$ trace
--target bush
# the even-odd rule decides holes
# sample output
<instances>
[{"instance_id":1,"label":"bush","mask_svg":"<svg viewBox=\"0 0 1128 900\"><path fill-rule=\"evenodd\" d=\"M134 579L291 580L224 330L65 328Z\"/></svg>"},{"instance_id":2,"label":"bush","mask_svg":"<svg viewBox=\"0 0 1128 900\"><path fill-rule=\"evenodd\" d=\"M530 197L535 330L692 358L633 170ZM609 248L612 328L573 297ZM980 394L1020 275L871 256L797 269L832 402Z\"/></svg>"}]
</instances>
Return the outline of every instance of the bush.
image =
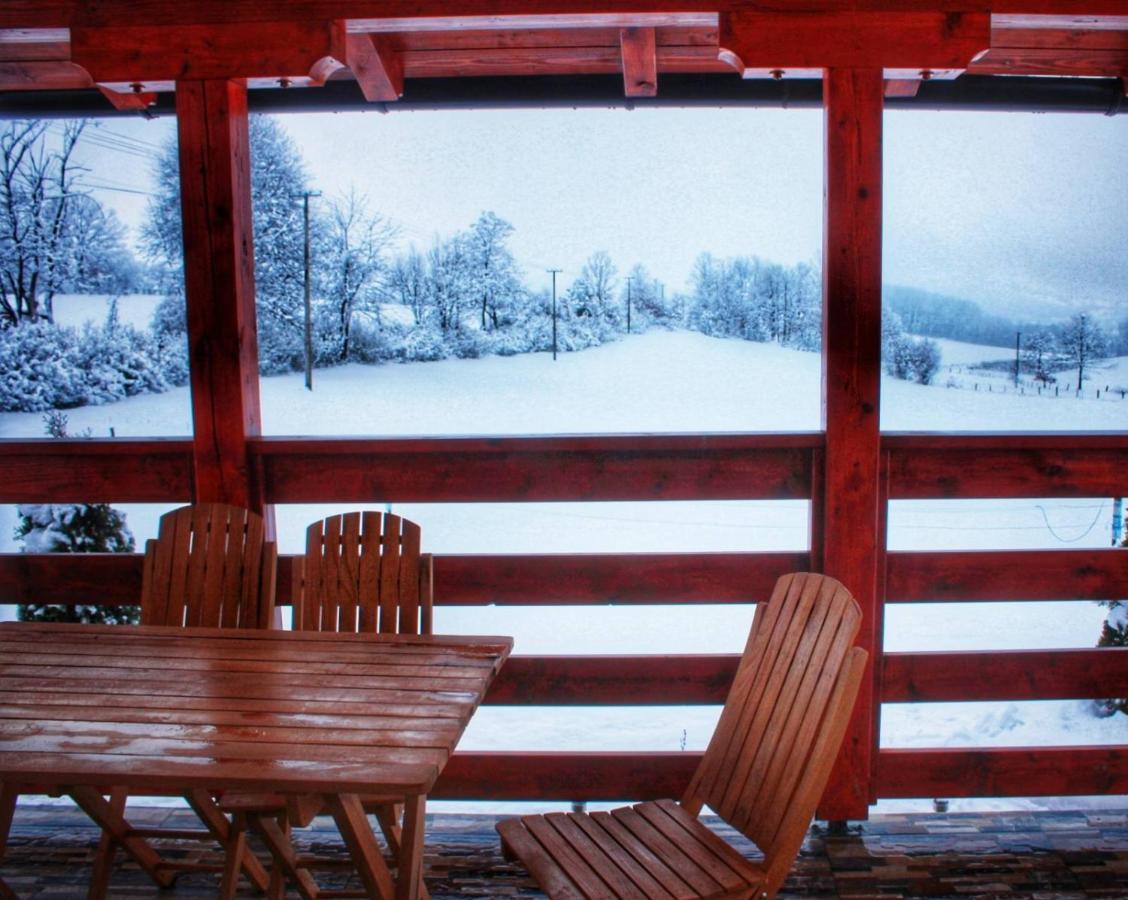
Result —
<instances>
[{"instance_id":1,"label":"bush","mask_svg":"<svg viewBox=\"0 0 1128 900\"><path fill-rule=\"evenodd\" d=\"M41 321L0 329L0 411L32 412L77 406L85 402L86 395L83 374L73 365L79 341L73 329L63 328Z\"/></svg>"}]
</instances>

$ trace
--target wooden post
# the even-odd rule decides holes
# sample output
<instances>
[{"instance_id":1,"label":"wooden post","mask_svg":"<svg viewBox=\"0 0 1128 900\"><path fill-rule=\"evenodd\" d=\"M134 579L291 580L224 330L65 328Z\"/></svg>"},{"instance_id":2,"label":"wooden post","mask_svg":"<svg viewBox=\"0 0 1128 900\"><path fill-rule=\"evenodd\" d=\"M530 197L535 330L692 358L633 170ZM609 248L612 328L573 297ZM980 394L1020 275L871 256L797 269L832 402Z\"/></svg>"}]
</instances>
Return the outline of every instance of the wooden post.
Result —
<instances>
[{"instance_id":1,"label":"wooden post","mask_svg":"<svg viewBox=\"0 0 1128 900\"><path fill-rule=\"evenodd\" d=\"M178 81L176 87L190 374L194 429L194 500L204 502L227 502L263 512L263 502L249 468L247 438L261 434L257 351L246 84L241 80Z\"/></svg>"},{"instance_id":2,"label":"wooden post","mask_svg":"<svg viewBox=\"0 0 1128 900\"><path fill-rule=\"evenodd\" d=\"M865 818L872 797L878 733L879 695L876 682L881 645L881 598L878 591L885 549L881 515L879 395L880 391L882 154L883 70L867 69L827 69L824 76L825 138L823 300L823 423L826 435L823 511L823 571L842 581L856 597L865 614L858 642L871 652L869 667L841 753L818 816L834 820Z\"/></svg>"}]
</instances>

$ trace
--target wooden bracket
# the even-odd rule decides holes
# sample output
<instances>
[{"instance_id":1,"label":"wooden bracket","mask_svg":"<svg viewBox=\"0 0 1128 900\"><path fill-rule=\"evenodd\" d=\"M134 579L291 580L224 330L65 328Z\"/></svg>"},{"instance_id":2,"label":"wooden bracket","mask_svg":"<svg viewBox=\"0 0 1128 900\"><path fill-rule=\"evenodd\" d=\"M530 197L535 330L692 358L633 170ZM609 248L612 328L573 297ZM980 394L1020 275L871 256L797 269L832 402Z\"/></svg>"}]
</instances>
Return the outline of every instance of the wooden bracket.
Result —
<instances>
[{"instance_id":1,"label":"wooden bracket","mask_svg":"<svg viewBox=\"0 0 1128 900\"><path fill-rule=\"evenodd\" d=\"M124 91L98 83L97 88L118 111L144 111L156 102L157 94L151 91L133 90Z\"/></svg>"},{"instance_id":2,"label":"wooden bracket","mask_svg":"<svg viewBox=\"0 0 1128 900\"><path fill-rule=\"evenodd\" d=\"M346 61L366 99L371 102L389 102L401 99L404 89L404 72L402 54L392 46L387 34L348 34L346 48Z\"/></svg>"},{"instance_id":3,"label":"wooden bracket","mask_svg":"<svg viewBox=\"0 0 1128 900\"><path fill-rule=\"evenodd\" d=\"M620 29L620 41L625 97L652 97L657 95L657 63L656 32L653 27L629 27Z\"/></svg>"}]
</instances>

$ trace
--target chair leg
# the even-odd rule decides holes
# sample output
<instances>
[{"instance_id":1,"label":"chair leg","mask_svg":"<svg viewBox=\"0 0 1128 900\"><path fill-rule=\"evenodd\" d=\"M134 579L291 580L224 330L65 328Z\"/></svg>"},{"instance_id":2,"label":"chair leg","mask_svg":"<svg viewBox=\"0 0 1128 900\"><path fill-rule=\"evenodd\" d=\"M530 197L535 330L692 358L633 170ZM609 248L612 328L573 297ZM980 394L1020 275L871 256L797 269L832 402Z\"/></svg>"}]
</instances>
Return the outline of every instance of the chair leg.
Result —
<instances>
[{"instance_id":1,"label":"chair leg","mask_svg":"<svg viewBox=\"0 0 1128 900\"><path fill-rule=\"evenodd\" d=\"M403 812L403 803L381 804L376 808L374 813L384 835L391 857L398 860L400 855L402 842L401 824Z\"/></svg>"},{"instance_id":2,"label":"chair leg","mask_svg":"<svg viewBox=\"0 0 1128 900\"><path fill-rule=\"evenodd\" d=\"M118 844L110 832L103 828L95 857L87 894L88 900L100 900L106 896L111 877ZM124 813L128 791L121 787L115 787L111 789L108 803L114 814L121 817Z\"/></svg>"}]
</instances>

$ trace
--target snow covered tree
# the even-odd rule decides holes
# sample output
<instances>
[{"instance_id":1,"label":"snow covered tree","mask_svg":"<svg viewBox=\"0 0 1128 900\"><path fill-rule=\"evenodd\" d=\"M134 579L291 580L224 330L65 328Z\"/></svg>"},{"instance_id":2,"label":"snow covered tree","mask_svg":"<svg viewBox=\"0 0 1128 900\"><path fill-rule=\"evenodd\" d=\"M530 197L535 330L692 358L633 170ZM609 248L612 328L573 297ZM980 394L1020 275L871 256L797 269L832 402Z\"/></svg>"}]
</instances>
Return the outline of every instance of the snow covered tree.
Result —
<instances>
[{"instance_id":1,"label":"snow covered tree","mask_svg":"<svg viewBox=\"0 0 1128 900\"><path fill-rule=\"evenodd\" d=\"M514 230L512 225L492 212L487 211L482 213L466 234L465 243L470 271L470 289L480 306L480 327L483 332L497 329L512 321L524 293L518 274L517 264L506 242Z\"/></svg>"},{"instance_id":2,"label":"snow covered tree","mask_svg":"<svg viewBox=\"0 0 1128 900\"><path fill-rule=\"evenodd\" d=\"M1101 603L1110 609L1096 646L1128 647L1128 600L1115 600ZM1095 712L1101 716L1109 716L1119 712L1128 714L1128 698L1107 698L1094 701ZM1128 548L1128 536L1121 542L1121 547Z\"/></svg>"},{"instance_id":3,"label":"snow covered tree","mask_svg":"<svg viewBox=\"0 0 1128 900\"><path fill-rule=\"evenodd\" d=\"M369 211L365 197L351 190L343 196L330 201L328 212L321 230L316 270L321 293L332 312L322 339L328 346L328 355L333 362L344 362L349 358L351 330L354 314L365 311L377 313L379 283L386 270L385 254L396 233L395 228L380 215Z\"/></svg>"},{"instance_id":4,"label":"snow covered tree","mask_svg":"<svg viewBox=\"0 0 1128 900\"><path fill-rule=\"evenodd\" d=\"M300 369L304 364L304 230L301 197L309 183L298 151L278 120L262 115L251 115L249 125L256 302L260 370L267 374ZM183 272L182 230L179 191L179 158L175 140L165 146L157 163L155 178L157 196L150 204L141 235L147 251L154 260L165 263L172 272ZM172 280L176 294L183 294L182 275Z\"/></svg>"},{"instance_id":5,"label":"snow covered tree","mask_svg":"<svg viewBox=\"0 0 1128 900\"><path fill-rule=\"evenodd\" d=\"M1046 331L1038 331L1025 336L1022 342L1020 361L1024 369L1032 374L1037 381L1048 382L1053 382L1052 370L1056 357L1054 336Z\"/></svg>"},{"instance_id":6,"label":"snow covered tree","mask_svg":"<svg viewBox=\"0 0 1128 900\"><path fill-rule=\"evenodd\" d=\"M632 308L632 317L635 330L641 331L650 325L671 325L676 319L673 298L667 300L664 284L651 277L647 269L639 262L631 270L626 280L628 287L624 287L624 304L627 297L626 292L629 288L629 298Z\"/></svg>"},{"instance_id":7,"label":"snow covered tree","mask_svg":"<svg viewBox=\"0 0 1128 900\"><path fill-rule=\"evenodd\" d=\"M457 234L445 240L436 238L427 256L426 265L426 304L431 322L443 333L461 330L463 317L467 310L473 280L471 254L464 235Z\"/></svg>"},{"instance_id":8,"label":"snow covered tree","mask_svg":"<svg viewBox=\"0 0 1128 900\"><path fill-rule=\"evenodd\" d=\"M122 232L112 215L105 212L94 198L82 192L79 177L83 170L74 163L74 155L86 123L69 121L61 123L61 136L50 132L52 122L27 120L9 122L0 127L0 322L9 326L53 318L53 298L64 286L85 287L98 283L97 271L112 268L122 269L128 256L121 241Z\"/></svg>"},{"instance_id":9,"label":"snow covered tree","mask_svg":"<svg viewBox=\"0 0 1128 900\"><path fill-rule=\"evenodd\" d=\"M1096 360L1106 358L1109 352L1109 342L1103 330L1089 315L1076 313L1059 331L1057 345L1065 363L1076 367L1078 372L1077 385L1078 390L1082 389L1086 367Z\"/></svg>"},{"instance_id":10,"label":"snow covered tree","mask_svg":"<svg viewBox=\"0 0 1128 900\"><path fill-rule=\"evenodd\" d=\"M17 507L18 517L15 538L23 544L23 551L30 553L131 552L135 549L135 542L124 515L107 504L22 504ZM18 613L20 620L79 622L113 624L136 623L139 619L139 607L114 607L91 605L58 605L26 604L19 607ZM67 416L56 411L44 417L48 433L51 437L66 438Z\"/></svg>"},{"instance_id":11,"label":"snow covered tree","mask_svg":"<svg viewBox=\"0 0 1128 900\"><path fill-rule=\"evenodd\" d=\"M391 267L388 279L388 288L391 298L411 311L415 325L422 324L426 312L427 282L426 268L424 258L415 247L411 246L407 251L397 257Z\"/></svg>"}]
</instances>

